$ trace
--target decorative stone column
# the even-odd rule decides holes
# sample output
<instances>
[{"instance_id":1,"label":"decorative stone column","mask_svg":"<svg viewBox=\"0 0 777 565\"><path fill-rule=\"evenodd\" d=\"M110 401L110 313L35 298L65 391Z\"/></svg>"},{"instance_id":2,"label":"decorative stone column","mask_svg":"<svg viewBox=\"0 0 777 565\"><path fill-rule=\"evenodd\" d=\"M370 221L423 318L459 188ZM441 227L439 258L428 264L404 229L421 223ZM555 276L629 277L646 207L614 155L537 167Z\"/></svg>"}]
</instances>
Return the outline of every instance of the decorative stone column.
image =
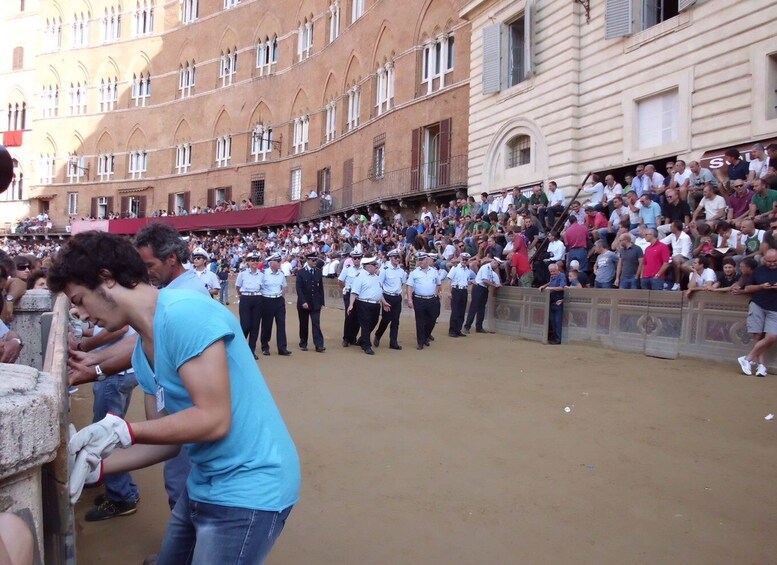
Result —
<instances>
[{"instance_id":1,"label":"decorative stone column","mask_svg":"<svg viewBox=\"0 0 777 565\"><path fill-rule=\"evenodd\" d=\"M18 333L24 344L17 363L39 369L43 366L41 327L41 317L43 313L52 311L54 298L51 291L40 289L26 291L14 311L13 329Z\"/></svg>"},{"instance_id":2,"label":"decorative stone column","mask_svg":"<svg viewBox=\"0 0 777 565\"><path fill-rule=\"evenodd\" d=\"M11 512L22 518L30 527L36 541L35 564L43 564L43 524L41 495L41 466L54 460L60 445L60 385L54 377L29 366L0 364L0 512ZM40 346L40 331L38 330L38 354Z\"/></svg>"}]
</instances>

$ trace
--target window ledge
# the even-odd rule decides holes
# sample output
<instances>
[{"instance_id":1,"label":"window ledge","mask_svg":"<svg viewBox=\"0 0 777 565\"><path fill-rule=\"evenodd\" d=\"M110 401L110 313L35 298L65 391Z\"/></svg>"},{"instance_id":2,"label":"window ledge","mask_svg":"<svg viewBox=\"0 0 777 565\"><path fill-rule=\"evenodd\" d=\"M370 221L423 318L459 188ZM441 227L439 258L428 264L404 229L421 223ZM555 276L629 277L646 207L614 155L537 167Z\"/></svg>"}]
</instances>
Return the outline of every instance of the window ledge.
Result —
<instances>
[{"instance_id":1,"label":"window ledge","mask_svg":"<svg viewBox=\"0 0 777 565\"><path fill-rule=\"evenodd\" d=\"M687 10L673 17L647 29L635 34L628 39L625 46L625 52L627 53L668 34L676 32L688 27L691 23L691 11Z\"/></svg>"},{"instance_id":2,"label":"window ledge","mask_svg":"<svg viewBox=\"0 0 777 565\"><path fill-rule=\"evenodd\" d=\"M509 88L499 92L498 99L498 104L529 91L533 89L535 85L535 75L534 75L517 84Z\"/></svg>"}]
</instances>

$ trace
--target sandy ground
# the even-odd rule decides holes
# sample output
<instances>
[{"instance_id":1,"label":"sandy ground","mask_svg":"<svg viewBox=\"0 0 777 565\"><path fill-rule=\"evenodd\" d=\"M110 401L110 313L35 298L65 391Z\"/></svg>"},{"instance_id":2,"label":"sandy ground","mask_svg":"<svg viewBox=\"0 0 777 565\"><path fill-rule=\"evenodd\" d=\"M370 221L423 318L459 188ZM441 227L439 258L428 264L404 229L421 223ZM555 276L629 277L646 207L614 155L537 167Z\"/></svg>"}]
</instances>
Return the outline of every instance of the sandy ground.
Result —
<instances>
[{"instance_id":1,"label":"sandy ground","mask_svg":"<svg viewBox=\"0 0 777 565\"><path fill-rule=\"evenodd\" d=\"M404 351L379 348L374 358L340 346L342 311L325 309L323 317L328 349L325 354L298 351L296 310L289 305L287 315L291 358L261 357L260 364L299 449L304 473L301 498L270 558L271 565L335 564L692 563L775 563L777 547L774 525L777 518L777 422L763 419L777 408L777 377L762 379L742 377L734 360L719 364L687 360L669 361L581 346L546 346L497 335L472 335L464 339L447 338L447 326L439 326L431 349L416 351L411 320L403 320L400 336ZM143 496L137 514L100 523L84 523L82 517L96 491L87 491L77 509L79 564L139 564L158 549L169 514L160 466L134 473ZM74 415L79 428L91 417L91 388L85 385L73 398ZM129 420L142 418L141 397L135 394Z\"/></svg>"}]
</instances>

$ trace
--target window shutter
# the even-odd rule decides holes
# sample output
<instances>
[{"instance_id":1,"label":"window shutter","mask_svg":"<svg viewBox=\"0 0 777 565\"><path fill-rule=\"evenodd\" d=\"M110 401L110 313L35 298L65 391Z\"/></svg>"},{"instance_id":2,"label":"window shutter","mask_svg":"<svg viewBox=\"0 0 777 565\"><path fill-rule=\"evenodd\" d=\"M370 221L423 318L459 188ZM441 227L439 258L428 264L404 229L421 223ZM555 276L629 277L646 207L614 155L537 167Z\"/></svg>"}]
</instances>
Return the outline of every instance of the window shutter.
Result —
<instances>
[{"instance_id":1,"label":"window shutter","mask_svg":"<svg viewBox=\"0 0 777 565\"><path fill-rule=\"evenodd\" d=\"M129 210L129 197L123 196L120 201L121 211L122 215L126 214Z\"/></svg>"},{"instance_id":2,"label":"window shutter","mask_svg":"<svg viewBox=\"0 0 777 565\"><path fill-rule=\"evenodd\" d=\"M95 197L91 199L90 212L90 216L93 218L97 218L98 212L98 199Z\"/></svg>"},{"instance_id":3,"label":"window shutter","mask_svg":"<svg viewBox=\"0 0 777 565\"><path fill-rule=\"evenodd\" d=\"M176 202L175 194L172 193L168 195L168 214L172 212L174 212L177 214L176 206L175 202Z\"/></svg>"},{"instance_id":4,"label":"window shutter","mask_svg":"<svg viewBox=\"0 0 777 565\"><path fill-rule=\"evenodd\" d=\"M525 7L524 18L524 30L525 40L524 59L525 57L524 66L525 72L524 79L531 77L534 73L534 49L533 26L533 18L534 10L533 1L527 0Z\"/></svg>"},{"instance_id":5,"label":"window shutter","mask_svg":"<svg viewBox=\"0 0 777 565\"><path fill-rule=\"evenodd\" d=\"M346 208L351 206L352 198L353 172L353 168L354 162L352 158L347 160L343 164L343 200L342 205Z\"/></svg>"},{"instance_id":6,"label":"window shutter","mask_svg":"<svg viewBox=\"0 0 777 565\"><path fill-rule=\"evenodd\" d=\"M320 169L322 170L319 170L317 176L316 191L319 196L321 195L322 191L323 179L324 169Z\"/></svg>"},{"instance_id":7,"label":"window shutter","mask_svg":"<svg viewBox=\"0 0 777 565\"><path fill-rule=\"evenodd\" d=\"M211 208L215 207L215 201L216 193L215 189L208 189L207 194L207 207Z\"/></svg>"},{"instance_id":8,"label":"window shutter","mask_svg":"<svg viewBox=\"0 0 777 565\"><path fill-rule=\"evenodd\" d=\"M483 94L489 94L497 92L501 89L501 40L502 24L493 24L483 28L483 49L482 78Z\"/></svg>"},{"instance_id":9,"label":"window shutter","mask_svg":"<svg viewBox=\"0 0 777 565\"><path fill-rule=\"evenodd\" d=\"M448 118L440 121L439 152L438 175L438 186L447 186L450 181L451 131L451 126L452 120Z\"/></svg>"},{"instance_id":10,"label":"window shutter","mask_svg":"<svg viewBox=\"0 0 777 565\"><path fill-rule=\"evenodd\" d=\"M113 212L114 210L114 198L112 197L107 197L106 202L107 202L106 209L106 213L109 214Z\"/></svg>"},{"instance_id":11,"label":"window shutter","mask_svg":"<svg viewBox=\"0 0 777 565\"><path fill-rule=\"evenodd\" d=\"M681 12L686 10L691 7L695 4L697 0L679 0L678 5L678 10Z\"/></svg>"},{"instance_id":12,"label":"window shutter","mask_svg":"<svg viewBox=\"0 0 777 565\"><path fill-rule=\"evenodd\" d=\"M422 128L417 128L412 131L411 148L411 192L418 192L420 188L420 141L422 133Z\"/></svg>"},{"instance_id":13,"label":"window shutter","mask_svg":"<svg viewBox=\"0 0 777 565\"><path fill-rule=\"evenodd\" d=\"M225 201L226 200L228 204L231 204L232 198L232 187L228 186L224 188Z\"/></svg>"},{"instance_id":14,"label":"window shutter","mask_svg":"<svg viewBox=\"0 0 777 565\"><path fill-rule=\"evenodd\" d=\"M632 8L633 0L606 0L605 11L605 39L611 39L633 35L633 21Z\"/></svg>"},{"instance_id":15,"label":"window shutter","mask_svg":"<svg viewBox=\"0 0 777 565\"><path fill-rule=\"evenodd\" d=\"M138 214L138 218L142 218L146 217L146 212L147 196L140 196L139 199Z\"/></svg>"},{"instance_id":16,"label":"window shutter","mask_svg":"<svg viewBox=\"0 0 777 565\"><path fill-rule=\"evenodd\" d=\"M187 213L190 211L190 191L186 191L185 193L184 191L184 208L186 209Z\"/></svg>"}]
</instances>

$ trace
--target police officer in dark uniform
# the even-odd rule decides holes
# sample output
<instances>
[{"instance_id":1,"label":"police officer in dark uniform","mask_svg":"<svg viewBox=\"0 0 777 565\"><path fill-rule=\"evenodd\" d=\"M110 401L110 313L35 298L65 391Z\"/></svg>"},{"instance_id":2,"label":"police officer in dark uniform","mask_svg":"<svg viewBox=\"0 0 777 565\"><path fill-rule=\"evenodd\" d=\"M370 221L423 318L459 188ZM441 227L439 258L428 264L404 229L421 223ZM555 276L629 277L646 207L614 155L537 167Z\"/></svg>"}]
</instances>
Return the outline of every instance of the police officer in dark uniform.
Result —
<instances>
[{"instance_id":1,"label":"police officer in dark uniform","mask_svg":"<svg viewBox=\"0 0 777 565\"><path fill-rule=\"evenodd\" d=\"M360 265L362 256L362 252L353 251L350 255L354 264L343 268L341 273L338 279L338 283L343 290L343 298L345 310L345 315L342 347L347 347L352 344L356 344L359 327L357 319L357 312L353 309L349 312L351 287L356 276L363 272Z\"/></svg>"},{"instance_id":2,"label":"police officer in dark uniform","mask_svg":"<svg viewBox=\"0 0 777 565\"><path fill-rule=\"evenodd\" d=\"M276 341L279 355L287 356L292 354L287 348L285 324L285 289L287 285L286 276L279 270L281 258L279 254L274 254L268 258L269 269L264 270L261 289L262 301L262 312L261 345L263 355L270 355L269 342L272 335L273 321L276 326Z\"/></svg>"},{"instance_id":3,"label":"police officer in dark uniform","mask_svg":"<svg viewBox=\"0 0 777 565\"><path fill-rule=\"evenodd\" d=\"M453 266L447 276L451 283L451 310L449 326L449 337L463 337L467 335L462 332L462 327L464 323L470 282L475 275L468 266L468 262L471 257L469 253L463 253L458 257L452 258Z\"/></svg>"},{"instance_id":4,"label":"police officer in dark uniform","mask_svg":"<svg viewBox=\"0 0 777 565\"><path fill-rule=\"evenodd\" d=\"M355 277L350 296L351 300L348 311L349 314L356 311L357 319L360 325L361 335L357 344L361 346L365 353L369 355L374 355L371 340L371 334L379 319L381 308L389 309L390 305L384 300L382 288L377 274L378 266L375 256L361 260L365 271Z\"/></svg>"},{"instance_id":5,"label":"police officer in dark uniform","mask_svg":"<svg viewBox=\"0 0 777 565\"><path fill-rule=\"evenodd\" d=\"M316 352L325 352L324 339L321 329L320 318L321 310L324 305L325 300L322 271L318 266L318 253L309 253L306 257L306 265L298 271L296 278L297 306L299 321L300 349L307 352L309 319L312 323L313 340Z\"/></svg>"},{"instance_id":6,"label":"police officer in dark uniform","mask_svg":"<svg viewBox=\"0 0 777 565\"><path fill-rule=\"evenodd\" d=\"M383 291L384 300L390 305L390 310L383 310L381 320L375 335L374 344L377 348L383 335L390 324L390 349L401 350L402 348L398 343L398 333L402 303L402 289L407 280L407 273L401 265L401 253L397 248L388 253L389 263L380 270L379 278Z\"/></svg>"},{"instance_id":7,"label":"police officer in dark uniform","mask_svg":"<svg viewBox=\"0 0 777 565\"><path fill-rule=\"evenodd\" d=\"M261 288L263 274L258 269L259 256L253 252L246 257L248 268L240 272L236 281L236 287L239 298L239 313L241 328L247 340L255 359L259 359L256 353L256 345L259 337L262 314L261 307L262 303Z\"/></svg>"}]
</instances>

